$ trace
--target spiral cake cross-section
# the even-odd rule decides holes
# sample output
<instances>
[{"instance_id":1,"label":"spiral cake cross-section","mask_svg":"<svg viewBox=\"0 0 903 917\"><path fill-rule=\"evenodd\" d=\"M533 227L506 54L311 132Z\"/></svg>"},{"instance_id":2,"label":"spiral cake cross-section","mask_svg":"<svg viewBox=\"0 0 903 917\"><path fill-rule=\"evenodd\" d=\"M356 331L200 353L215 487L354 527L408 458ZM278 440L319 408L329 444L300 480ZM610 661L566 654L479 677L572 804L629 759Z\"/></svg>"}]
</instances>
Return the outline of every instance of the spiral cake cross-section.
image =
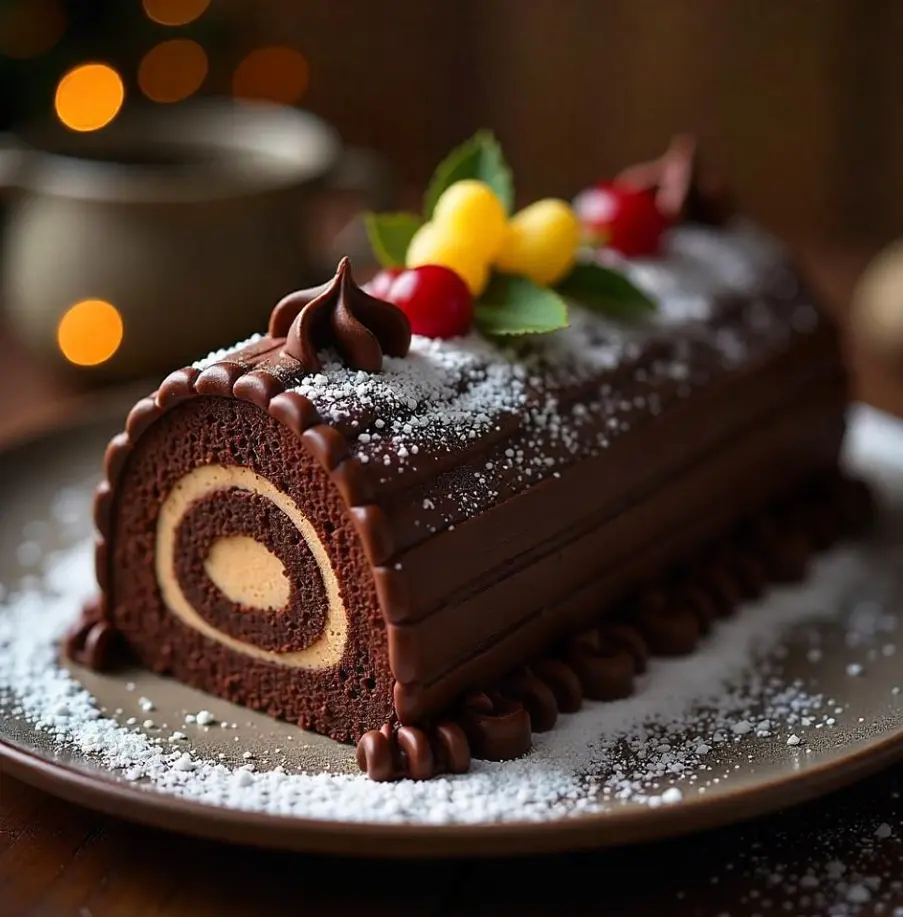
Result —
<instances>
[{"instance_id":1,"label":"spiral cake cross-section","mask_svg":"<svg viewBox=\"0 0 903 917\"><path fill-rule=\"evenodd\" d=\"M189 397L167 407L137 439L120 469L115 467L116 497L110 508L109 617L140 663L158 672L170 674L195 687L345 741L352 741L393 715L393 681L386 665L387 641L373 570L347 505L322 462L295 433L260 406L231 397L206 395L203 379Z\"/></svg>"}]
</instances>

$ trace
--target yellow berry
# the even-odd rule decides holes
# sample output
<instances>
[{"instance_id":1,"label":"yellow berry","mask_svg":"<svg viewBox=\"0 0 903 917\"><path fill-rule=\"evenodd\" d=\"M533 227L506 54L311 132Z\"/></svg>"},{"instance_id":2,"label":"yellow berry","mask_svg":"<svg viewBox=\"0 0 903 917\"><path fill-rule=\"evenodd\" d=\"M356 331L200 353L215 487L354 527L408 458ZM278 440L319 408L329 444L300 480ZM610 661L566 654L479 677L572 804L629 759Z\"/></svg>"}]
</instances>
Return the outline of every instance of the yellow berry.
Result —
<instances>
[{"instance_id":1,"label":"yellow berry","mask_svg":"<svg viewBox=\"0 0 903 917\"><path fill-rule=\"evenodd\" d=\"M481 253L463 243L444 226L429 221L417 231L409 244L406 256L406 267L413 268L428 265L438 265L452 270L462 278L475 298L481 295L487 285L489 277L489 262Z\"/></svg>"},{"instance_id":2,"label":"yellow berry","mask_svg":"<svg viewBox=\"0 0 903 917\"><path fill-rule=\"evenodd\" d=\"M502 248L496 259L496 265L503 272L525 276L541 285L551 285L566 276L575 262L581 235L580 223L573 210L566 202L556 199L543 199L523 209L512 217Z\"/></svg>"},{"instance_id":3,"label":"yellow berry","mask_svg":"<svg viewBox=\"0 0 903 917\"><path fill-rule=\"evenodd\" d=\"M486 183L476 180L462 180L453 184L445 190L436 203L433 214L433 222L444 227L455 238L460 238L490 261L496 257L504 239L507 227L507 214L497 195Z\"/></svg>"}]
</instances>

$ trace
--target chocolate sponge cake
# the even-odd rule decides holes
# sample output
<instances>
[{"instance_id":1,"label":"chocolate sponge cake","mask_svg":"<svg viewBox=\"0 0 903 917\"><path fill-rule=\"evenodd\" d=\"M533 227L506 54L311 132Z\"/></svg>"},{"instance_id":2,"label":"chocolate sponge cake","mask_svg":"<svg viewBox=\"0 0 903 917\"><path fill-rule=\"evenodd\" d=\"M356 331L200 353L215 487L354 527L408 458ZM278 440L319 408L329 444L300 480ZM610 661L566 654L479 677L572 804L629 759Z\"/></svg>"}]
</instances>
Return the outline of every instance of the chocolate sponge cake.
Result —
<instances>
[{"instance_id":1,"label":"chocolate sponge cake","mask_svg":"<svg viewBox=\"0 0 903 917\"><path fill-rule=\"evenodd\" d=\"M355 285L346 260L328 285L289 296L274 309L268 332L175 372L136 406L106 452L105 477L96 498L98 606L70 643L74 655L100 663L104 647L115 638L147 668L347 743L362 739L361 762L375 776L466 769L470 752L494 756L526 750L530 727L547 729L558 711L577 709L581 698L623 695L648 652L689 650L713 618L770 579L801 572L809 548L834 537L851 499L837 472L848 386L836 334L776 242L737 219L717 227L684 221L670 227L656 256L621 260L622 276L654 302L655 310L626 318L598 314L572 301L568 327L543 335L433 339L413 334L402 310Z\"/></svg>"}]
</instances>

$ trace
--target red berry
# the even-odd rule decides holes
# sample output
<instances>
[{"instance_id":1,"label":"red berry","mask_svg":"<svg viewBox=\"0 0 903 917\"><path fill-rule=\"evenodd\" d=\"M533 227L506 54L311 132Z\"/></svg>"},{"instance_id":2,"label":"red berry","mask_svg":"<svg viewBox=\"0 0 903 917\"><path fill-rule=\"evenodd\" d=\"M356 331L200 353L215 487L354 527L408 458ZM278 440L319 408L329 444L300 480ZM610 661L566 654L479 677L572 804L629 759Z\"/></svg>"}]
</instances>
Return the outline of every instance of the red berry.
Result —
<instances>
[{"instance_id":1,"label":"red berry","mask_svg":"<svg viewBox=\"0 0 903 917\"><path fill-rule=\"evenodd\" d=\"M433 338L450 338L465 335L470 328L473 317L473 298L466 284L458 274L447 268L435 265L425 265L402 272L392 284L385 298L403 310L410 321L412 333Z\"/></svg>"},{"instance_id":2,"label":"red berry","mask_svg":"<svg viewBox=\"0 0 903 917\"><path fill-rule=\"evenodd\" d=\"M600 184L580 192L574 202L574 208L585 229L591 237L629 258L658 254L660 250L662 236L669 223L658 209L653 192L622 187L610 184Z\"/></svg>"},{"instance_id":3,"label":"red berry","mask_svg":"<svg viewBox=\"0 0 903 917\"><path fill-rule=\"evenodd\" d=\"M402 269L396 268L384 268L377 273L365 286L366 291L372 296L381 299L385 299L392 284L397 277L402 273Z\"/></svg>"}]
</instances>

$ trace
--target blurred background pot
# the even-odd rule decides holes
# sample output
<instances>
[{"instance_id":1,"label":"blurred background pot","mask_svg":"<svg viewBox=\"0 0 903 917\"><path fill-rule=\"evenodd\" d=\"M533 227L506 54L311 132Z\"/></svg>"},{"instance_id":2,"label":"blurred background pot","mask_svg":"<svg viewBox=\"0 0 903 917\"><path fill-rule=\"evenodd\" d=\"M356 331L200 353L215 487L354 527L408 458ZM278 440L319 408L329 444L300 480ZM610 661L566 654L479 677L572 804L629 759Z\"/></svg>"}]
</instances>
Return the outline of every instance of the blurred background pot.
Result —
<instances>
[{"instance_id":1,"label":"blurred background pot","mask_svg":"<svg viewBox=\"0 0 903 917\"><path fill-rule=\"evenodd\" d=\"M3 303L7 321L26 348L55 366L81 372L89 380L106 381L156 374L264 328L271 306L289 290L325 280L337 263L328 225L362 207L388 208L394 190L381 160L367 151L344 148L334 130L314 115L284 106L207 99L164 109L132 109L101 132L79 134L52 123L7 137L0 153L0 182L9 192L2 261ZM367 249L350 252L364 270ZM346 247L360 236L344 234Z\"/></svg>"}]
</instances>

